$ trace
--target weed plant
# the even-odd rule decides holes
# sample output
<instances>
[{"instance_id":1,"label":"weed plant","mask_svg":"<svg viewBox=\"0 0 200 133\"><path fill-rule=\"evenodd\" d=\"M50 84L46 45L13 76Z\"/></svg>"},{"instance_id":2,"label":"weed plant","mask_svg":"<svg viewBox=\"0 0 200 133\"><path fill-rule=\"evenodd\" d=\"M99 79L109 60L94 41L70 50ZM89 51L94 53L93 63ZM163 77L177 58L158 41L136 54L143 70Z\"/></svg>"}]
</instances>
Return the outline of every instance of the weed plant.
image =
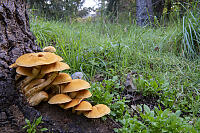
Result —
<instances>
[{"instance_id":1,"label":"weed plant","mask_svg":"<svg viewBox=\"0 0 200 133\"><path fill-rule=\"evenodd\" d=\"M200 82L200 68L199 57L192 60L176 54L177 49L176 45L180 44L180 39L186 35L190 37L191 33L195 38L193 40L199 41L199 34L196 36L198 29L195 24L191 25L190 20L192 19L187 19L190 25L186 28L188 33L180 34L182 26L175 24L165 27L154 28L150 27L146 28L139 27L134 24L115 24L99 22L76 22L72 23L51 21L46 21L40 17L31 20L31 29L36 37L38 45L42 47L50 45L55 46L59 55L63 57L64 61L71 67L70 73L80 71L84 73L90 81L96 81L95 77L102 76L103 82L93 82L91 89L93 96L90 100L94 103L103 103L111 107L111 112L110 117L121 123L122 128L114 130L117 132L165 132L199 132L200 122L198 118L200 114L200 98L199 94ZM134 71L143 76L134 81L138 91L144 96L159 97L157 103L164 106L164 110L154 106L154 110L145 105L137 105L143 109L135 111L137 115L132 114L130 110L133 110L127 104L126 97L122 96L127 75L130 71ZM182 48L187 45L183 42ZM183 49L186 53L191 52Z\"/></svg>"},{"instance_id":2,"label":"weed plant","mask_svg":"<svg viewBox=\"0 0 200 133\"><path fill-rule=\"evenodd\" d=\"M36 119L31 123L30 120L26 119L25 118L26 125L22 128L27 130L25 131L28 133L30 133L43 132L48 130L49 129L45 128L38 129L39 124L43 123L42 118L42 116L41 116Z\"/></svg>"}]
</instances>

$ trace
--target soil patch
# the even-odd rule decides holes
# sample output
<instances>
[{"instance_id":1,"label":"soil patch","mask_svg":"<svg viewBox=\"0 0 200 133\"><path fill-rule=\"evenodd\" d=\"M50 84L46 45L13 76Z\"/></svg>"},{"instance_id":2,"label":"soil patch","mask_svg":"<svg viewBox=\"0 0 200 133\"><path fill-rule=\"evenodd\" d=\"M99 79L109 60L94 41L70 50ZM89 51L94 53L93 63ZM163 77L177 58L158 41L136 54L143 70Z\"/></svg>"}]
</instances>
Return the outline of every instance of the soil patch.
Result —
<instances>
[{"instance_id":1,"label":"soil patch","mask_svg":"<svg viewBox=\"0 0 200 133\"><path fill-rule=\"evenodd\" d=\"M0 133L23 133L22 127L24 126L25 122L25 121L24 117L22 113L17 106L13 105L12 105L5 111L0 112Z\"/></svg>"},{"instance_id":2,"label":"soil patch","mask_svg":"<svg viewBox=\"0 0 200 133\"><path fill-rule=\"evenodd\" d=\"M55 105L51 105L47 103L42 103L35 107L38 111L40 111L42 115L42 116L47 117L52 120L55 124L55 126L58 125L66 132L71 133L112 133L114 128L117 128L117 125L110 119L106 119L108 120L104 121L100 119L89 119L82 115L73 114L71 110L65 110Z\"/></svg>"},{"instance_id":3,"label":"soil patch","mask_svg":"<svg viewBox=\"0 0 200 133\"><path fill-rule=\"evenodd\" d=\"M109 118L105 121L104 121L100 119L89 119L82 115L77 115L72 113L71 110L65 110L55 105L51 105L47 103L42 103L35 107L35 109L39 111L43 117L43 119L44 123L37 128L40 128L45 127L49 129L49 131L57 133L57 132L64 133L111 133L115 131L113 129L118 127L118 126L113 120ZM6 111L1 111L0 109L0 133L23 133L26 131L22 128L25 124L25 118L23 114L19 108L15 105L11 105ZM57 127L56 131L55 127Z\"/></svg>"}]
</instances>

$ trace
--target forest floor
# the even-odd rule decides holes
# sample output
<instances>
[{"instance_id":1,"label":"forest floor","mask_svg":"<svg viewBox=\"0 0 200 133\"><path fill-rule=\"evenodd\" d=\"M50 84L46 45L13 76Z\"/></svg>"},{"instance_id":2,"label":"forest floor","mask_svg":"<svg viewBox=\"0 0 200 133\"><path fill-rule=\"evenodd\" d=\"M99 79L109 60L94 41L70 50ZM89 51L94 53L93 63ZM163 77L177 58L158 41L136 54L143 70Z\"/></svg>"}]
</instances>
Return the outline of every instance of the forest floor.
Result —
<instances>
[{"instance_id":1,"label":"forest floor","mask_svg":"<svg viewBox=\"0 0 200 133\"><path fill-rule=\"evenodd\" d=\"M65 111L67 110L62 109L59 107L54 105L50 105L47 103L42 103L36 107L35 108L39 111L40 111L43 117L48 117L49 120L54 122L54 126L55 126L60 128L60 132L67 133L96 133L94 132L103 133L112 133L114 128L118 128L119 125L111 119L109 117L108 119L104 121L100 119L89 119L83 116L84 115L78 115L74 114L69 110ZM23 114L20 110L17 105L12 105L4 112L0 112L0 133L20 133L27 132L23 128L25 125L25 119ZM53 127L50 126L48 127L49 131L54 131ZM38 130L40 127L39 125Z\"/></svg>"},{"instance_id":2,"label":"forest floor","mask_svg":"<svg viewBox=\"0 0 200 133\"><path fill-rule=\"evenodd\" d=\"M44 102L33 108L40 112L44 118L48 118L51 122L52 120L55 126L60 128L60 132L71 133L101 133L111 133L115 131L113 129L117 128L121 128L121 125L112 119L108 117L106 120L98 119L89 119L81 115L74 114L71 110L65 110L55 105L51 105L46 102ZM26 132L26 130L22 128L26 125L25 120L25 118L22 111L21 111L17 105L12 105L4 112L0 112L0 133L21 133ZM139 97L138 99L130 101L129 105L136 104L145 104L152 108L157 105L156 100L151 97L147 97L143 98L140 94L134 97ZM53 131L54 129L52 128L55 128L50 126L48 127L49 131ZM38 129L42 127L40 126L39 125Z\"/></svg>"}]
</instances>

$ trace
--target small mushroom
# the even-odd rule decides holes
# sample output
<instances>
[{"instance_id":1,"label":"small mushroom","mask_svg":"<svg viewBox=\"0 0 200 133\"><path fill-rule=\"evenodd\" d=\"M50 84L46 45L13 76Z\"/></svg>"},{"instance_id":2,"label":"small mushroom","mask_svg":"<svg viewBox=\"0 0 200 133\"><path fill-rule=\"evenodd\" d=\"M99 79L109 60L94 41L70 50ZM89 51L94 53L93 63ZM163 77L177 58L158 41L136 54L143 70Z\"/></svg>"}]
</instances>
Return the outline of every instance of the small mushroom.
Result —
<instances>
[{"instance_id":1,"label":"small mushroom","mask_svg":"<svg viewBox=\"0 0 200 133\"><path fill-rule=\"evenodd\" d=\"M21 88L23 88L35 78L33 77L27 77L25 78L17 84L20 84L18 86Z\"/></svg>"},{"instance_id":2,"label":"small mushroom","mask_svg":"<svg viewBox=\"0 0 200 133\"><path fill-rule=\"evenodd\" d=\"M59 93L62 93L62 89L63 89L65 84L69 83L72 79L73 78L69 77L71 76L65 73L59 73L58 75L51 84L47 87L44 89L47 90L49 88L51 88L51 86L58 86L59 88Z\"/></svg>"},{"instance_id":3,"label":"small mushroom","mask_svg":"<svg viewBox=\"0 0 200 133\"><path fill-rule=\"evenodd\" d=\"M71 99L73 100L68 103L60 105L60 107L64 109L68 109L77 105L83 100L81 99Z\"/></svg>"},{"instance_id":4,"label":"small mushroom","mask_svg":"<svg viewBox=\"0 0 200 133\"><path fill-rule=\"evenodd\" d=\"M46 74L52 72L58 71L62 71L68 69L70 69L69 65L66 64L62 62L55 62L55 63L47 65L43 65L41 69L41 74Z\"/></svg>"},{"instance_id":5,"label":"small mushroom","mask_svg":"<svg viewBox=\"0 0 200 133\"><path fill-rule=\"evenodd\" d=\"M91 111L92 110L92 106L89 102L85 101L83 101L73 109L78 112L76 113L79 115L84 112L87 111Z\"/></svg>"},{"instance_id":6,"label":"small mushroom","mask_svg":"<svg viewBox=\"0 0 200 133\"><path fill-rule=\"evenodd\" d=\"M30 106L34 106L38 105L41 101L44 101L48 99L48 94L46 92L42 91L39 92L34 94L32 97L28 98L28 103L29 101Z\"/></svg>"},{"instance_id":7,"label":"small mushroom","mask_svg":"<svg viewBox=\"0 0 200 133\"><path fill-rule=\"evenodd\" d=\"M46 46L48 47L44 47L43 50L45 52L49 52L53 53L57 51L56 50L53 46Z\"/></svg>"},{"instance_id":8,"label":"small mushroom","mask_svg":"<svg viewBox=\"0 0 200 133\"><path fill-rule=\"evenodd\" d=\"M50 104L60 104L70 102L72 100L68 95L64 94L58 94L54 96L47 102Z\"/></svg>"},{"instance_id":9,"label":"small mushroom","mask_svg":"<svg viewBox=\"0 0 200 133\"><path fill-rule=\"evenodd\" d=\"M73 79L75 80L71 80L71 82L65 86L65 87L62 92L65 93L77 91L86 89L90 88L90 84L84 80L78 79Z\"/></svg>"},{"instance_id":10,"label":"small mushroom","mask_svg":"<svg viewBox=\"0 0 200 133\"><path fill-rule=\"evenodd\" d=\"M97 104L99 105L96 105L92 107L92 111L84 112L84 115L88 118L99 118L110 113L110 107L109 109L106 105L102 104Z\"/></svg>"},{"instance_id":11,"label":"small mushroom","mask_svg":"<svg viewBox=\"0 0 200 133\"><path fill-rule=\"evenodd\" d=\"M72 98L80 98L78 99L83 98L88 98L92 96L91 92L88 90L82 90L78 91L69 93L69 96Z\"/></svg>"},{"instance_id":12,"label":"small mushroom","mask_svg":"<svg viewBox=\"0 0 200 133\"><path fill-rule=\"evenodd\" d=\"M30 77L33 76L32 71L33 68L31 67L19 67L21 66L17 67L16 72L17 73L21 75L28 76Z\"/></svg>"},{"instance_id":13,"label":"small mushroom","mask_svg":"<svg viewBox=\"0 0 200 133\"><path fill-rule=\"evenodd\" d=\"M72 79L70 75L65 73L59 73L57 77L56 77L52 83L52 85L53 85L63 84L71 82Z\"/></svg>"}]
</instances>

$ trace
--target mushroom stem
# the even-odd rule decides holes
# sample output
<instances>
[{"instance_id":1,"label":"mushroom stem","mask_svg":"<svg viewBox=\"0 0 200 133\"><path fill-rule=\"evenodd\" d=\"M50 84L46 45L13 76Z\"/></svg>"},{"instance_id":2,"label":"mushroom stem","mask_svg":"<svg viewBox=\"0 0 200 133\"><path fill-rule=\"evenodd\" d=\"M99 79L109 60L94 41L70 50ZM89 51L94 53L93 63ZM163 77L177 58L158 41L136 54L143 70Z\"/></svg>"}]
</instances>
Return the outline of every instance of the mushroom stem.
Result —
<instances>
[{"instance_id":1,"label":"mushroom stem","mask_svg":"<svg viewBox=\"0 0 200 133\"><path fill-rule=\"evenodd\" d=\"M64 87L65 89L65 85L60 85L60 92L62 95L63 92Z\"/></svg>"},{"instance_id":2,"label":"mushroom stem","mask_svg":"<svg viewBox=\"0 0 200 133\"><path fill-rule=\"evenodd\" d=\"M39 84L39 85L32 88L24 94L28 97L29 97L35 93L39 91L40 91L51 83L56 77L58 73L59 72L52 72L54 73L50 73L48 76L47 80L41 84Z\"/></svg>"},{"instance_id":3,"label":"mushroom stem","mask_svg":"<svg viewBox=\"0 0 200 133\"><path fill-rule=\"evenodd\" d=\"M84 111L77 111L77 115L81 115Z\"/></svg>"},{"instance_id":4,"label":"mushroom stem","mask_svg":"<svg viewBox=\"0 0 200 133\"><path fill-rule=\"evenodd\" d=\"M21 80L20 87L21 88L23 88L34 79L39 75L41 68L41 66L35 66L35 68L34 66L32 70L33 76L30 77L26 77L22 82Z\"/></svg>"},{"instance_id":5,"label":"mushroom stem","mask_svg":"<svg viewBox=\"0 0 200 133\"><path fill-rule=\"evenodd\" d=\"M42 91L41 91L37 93L32 96L33 97L28 98L28 103L29 101L30 106L34 106L38 105L41 101L49 99L48 98L48 94L46 92Z\"/></svg>"},{"instance_id":6,"label":"mushroom stem","mask_svg":"<svg viewBox=\"0 0 200 133\"><path fill-rule=\"evenodd\" d=\"M50 84L44 88L45 91L49 90L50 88L52 92L56 94L59 93L60 87L59 85L54 85Z\"/></svg>"},{"instance_id":7,"label":"mushroom stem","mask_svg":"<svg viewBox=\"0 0 200 133\"><path fill-rule=\"evenodd\" d=\"M63 109L64 109L65 104L57 104Z\"/></svg>"},{"instance_id":8,"label":"mushroom stem","mask_svg":"<svg viewBox=\"0 0 200 133\"><path fill-rule=\"evenodd\" d=\"M23 75L17 74L16 73L15 78L16 81L20 79Z\"/></svg>"},{"instance_id":9,"label":"mushroom stem","mask_svg":"<svg viewBox=\"0 0 200 133\"><path fill-rule=\"evenodd\" d=\"M26 77L25 79L20 82L20 85L19 83L20 88L23 88L35 78L33 77Z\"/></svg>"},{"instance_id":10,"label":"mushroom stem","mask_svg":"<svg viewBox=\"0 0 200 133\"><path fill-rule=\"evenodd\" d=\"M44 77L45 75L46 74L41 74L41 73L36 77L39 79Z\"/></svg>"},{"instance_id":11,"label":"mushroom stem","mask_svg":"<svg viewBox=\"0 0 200 133\"><path fill-rule=\"evenodd\" d=\"M34 76L35 77L37 77L41 69L41 66L35 66L34 68L33 66L32 73Z\"/></svg>"},{"instance_id":12,"label":"mushroom stem","mask_svg":"<svg viewBox=\"0 0 200 133\"><path fill-rule=\"evenodd\" d=\"M60 84L59 86L58 84L59 88L58 91L59 89L59 94L62 94L62 91L64 87L63 88Z\"/></svg>"},{"instance_id":13,"label":"mushroom stem","mask_svg":"<svg viewBox=\"0 0 200 133\"><path fill-rule=\"evenodd\" d=\"M76 111L74 107L72 109L72 113L75 113Z\"/></svg>"},{"instance_id":14,"label":"mushroom stem","mask_svg":"<svg viewBox=\"0 0 200 133\"><path fill-rule=\"evenodd\" d=\"M75 98L77 94L77 90L76 92L70 92L69 95L71 98Z\"/></svg>"},{"instance_id":15,"label":"mushroom stem","mask_svg":"<svg viewBox=\"0 0 200 133\"><path fill-rule=\"evenodd\" d=\"M32 88L44 82L46 80L44 79L36 79L32 81L27 85L23 88L22 87L22 92L25 93Z\"/></svg>"}]
</instances>

